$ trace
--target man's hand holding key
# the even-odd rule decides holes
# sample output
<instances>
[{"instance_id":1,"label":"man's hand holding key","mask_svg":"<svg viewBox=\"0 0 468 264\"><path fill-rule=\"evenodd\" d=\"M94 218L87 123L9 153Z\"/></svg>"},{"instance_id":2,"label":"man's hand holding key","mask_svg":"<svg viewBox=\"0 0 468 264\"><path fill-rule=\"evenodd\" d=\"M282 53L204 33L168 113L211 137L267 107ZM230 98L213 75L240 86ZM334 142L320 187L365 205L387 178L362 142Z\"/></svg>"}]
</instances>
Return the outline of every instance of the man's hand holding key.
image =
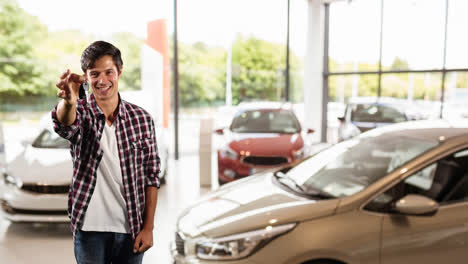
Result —
<instances>
[{"instance_id":1,"label":"man's hand holding key","mask_svg":"<svg viewBox=\"0 0 468 264\"><path fill-rule=\"evenodd\" d=\"M74 104L78 101L80 85L86 81L85 75L80 75L72 73L68 69L60 76L60 80L55 85L61 90L57 92L57 96L65 100L67 104Z\"/></svg>"}]
</instances>

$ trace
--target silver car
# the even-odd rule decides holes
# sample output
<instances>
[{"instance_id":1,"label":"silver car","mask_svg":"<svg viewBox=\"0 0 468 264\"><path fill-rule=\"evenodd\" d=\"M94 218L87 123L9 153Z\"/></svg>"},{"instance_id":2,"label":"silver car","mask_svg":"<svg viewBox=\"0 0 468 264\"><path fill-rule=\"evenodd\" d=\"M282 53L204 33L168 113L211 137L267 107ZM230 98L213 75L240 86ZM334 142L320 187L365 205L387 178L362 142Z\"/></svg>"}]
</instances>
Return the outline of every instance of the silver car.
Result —
<instances>
[{"instance_id":1,"label":"silver car","mask_svg":"<svg viewBox=\"0 0 468 264\"><path fill-rule=\"evenodd\" d=\"M377 100L376 98L361 97L357 98L352 98L346 106L343 117L338 117L339 124L338 131L338 140L341 141L346 140L366 131L379 127L390 125L396 123L423 119L423 116L419 109L415 107L407 101L393 98L388 98L382 97Z\"/></svg>"},{"instance_id":2,"label":"silver car","mask_svg":"<svg viewBox=\"0 0 468 264\"><path fill-rule=\"evenodd\" d=\"M335 145L294 166L253 176L224 186L183 211L178 220L172 250L175 263L223 263L334 264L385 264L418 263L430 264L443 263L466 263L468 253L468 124L457 124L437 120L401 123L371 130L347 141Z\"/></svg>"}]
</instances>

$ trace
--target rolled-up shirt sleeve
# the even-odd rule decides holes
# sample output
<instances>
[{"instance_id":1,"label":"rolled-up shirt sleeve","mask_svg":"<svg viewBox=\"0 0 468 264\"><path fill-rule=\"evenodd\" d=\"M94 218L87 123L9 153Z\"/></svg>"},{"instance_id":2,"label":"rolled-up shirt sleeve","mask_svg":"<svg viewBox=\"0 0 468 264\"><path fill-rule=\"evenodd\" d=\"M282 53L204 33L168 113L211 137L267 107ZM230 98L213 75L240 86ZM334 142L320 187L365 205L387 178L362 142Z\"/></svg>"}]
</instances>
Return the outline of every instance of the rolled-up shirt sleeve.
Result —
<instances>
[{"instance_id":1,"label":"rolled-up shirt sleeve","mask_svg":"<svg viewBox=\"0 0 468 264\"><path fill-rule=\"evenodd\" d=\"M58 119L57 114L57 110L58 105L57 103L56 107L52 110L51 115L54 126L54 131L60 136L68 140L73 143L76 143L77 136L75 136L79 133L82 121L82 113L78 110L83 107L78 102L77 107L76 114L76 118L73 124L69 125L65 125L61 123Z\"/></svg>"},{"instance_id":2,"label":"rolled-up shirt sleeve","mask_svg":"<svg viewBox=\"0 0 468 264\"><path fill-rule=\"evenodd\" d=\"M145 170L146 172L145 187L150 186L156 186L158 189L160 186L160 181L159 177L160 171L160 158L158 152L157 141L155 132L155 128L153 120L151 120L151 142L148 153L146 154L148 155L147 162L145 165L146 166Z\"/></svg>"}]
</instances>

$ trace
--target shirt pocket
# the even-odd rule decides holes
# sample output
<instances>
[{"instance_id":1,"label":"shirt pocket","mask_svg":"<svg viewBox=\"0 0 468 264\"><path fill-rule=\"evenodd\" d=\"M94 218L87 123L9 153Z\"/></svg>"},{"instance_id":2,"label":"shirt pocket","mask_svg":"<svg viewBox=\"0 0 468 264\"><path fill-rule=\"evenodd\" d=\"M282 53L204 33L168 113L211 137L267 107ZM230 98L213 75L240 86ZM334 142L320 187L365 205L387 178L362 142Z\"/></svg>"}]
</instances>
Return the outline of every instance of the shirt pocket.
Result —
<instances>
[{"instance_id":1,"label":"shirt pocket","mask_svg":"<svg viewBox=\"0 0 468 264\"><path fill-rule=\"evenodd\" d=\"M141 139L138 139L132 142L132 149L134 149L135 153L142 151L146 151L148 152L151 145L151 139L149 138L145 138Z\"/></svg>"},{"instance_id":2,"label":"shirt pocket","mask_svg":"<svg viewBox=\"0 0 468 264\"><path fill-rule=\"evenodd\" d=\"M145 166L149 157L151 144L151 139L149 138L143 138L132 142L133 162L136 174L136 177L138 184L144 184L145 172Z\"/></svg>"}]
</instances>

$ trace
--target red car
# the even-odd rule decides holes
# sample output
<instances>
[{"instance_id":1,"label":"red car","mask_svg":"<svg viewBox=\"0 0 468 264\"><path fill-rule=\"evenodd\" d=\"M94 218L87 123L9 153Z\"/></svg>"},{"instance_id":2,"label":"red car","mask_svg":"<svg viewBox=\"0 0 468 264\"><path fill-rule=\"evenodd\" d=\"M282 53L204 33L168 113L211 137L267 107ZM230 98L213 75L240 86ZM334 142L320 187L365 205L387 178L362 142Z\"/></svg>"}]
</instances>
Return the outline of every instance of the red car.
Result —
<instances>
[{"instance_id":1,"label":"red car","mask_svg":"<svg viewBox=\"0 0 468 264\"><path fill-rule=\"evenodd\" d=\"M225 145L217 150L218 160L218 179L220 184L222 184L236 180L266 169L277 167L289 164L306 157L308 152L307 148L307 144L304 143L303 132L300 124L292 109L288 108L280 104L272 103L270 104L251 104L247 107L242 107L235 115L229 128L216 130L216 133L225 137ZM308 129L306 133L313 133L313 129Z\"/></svg>"}]
</instances>

